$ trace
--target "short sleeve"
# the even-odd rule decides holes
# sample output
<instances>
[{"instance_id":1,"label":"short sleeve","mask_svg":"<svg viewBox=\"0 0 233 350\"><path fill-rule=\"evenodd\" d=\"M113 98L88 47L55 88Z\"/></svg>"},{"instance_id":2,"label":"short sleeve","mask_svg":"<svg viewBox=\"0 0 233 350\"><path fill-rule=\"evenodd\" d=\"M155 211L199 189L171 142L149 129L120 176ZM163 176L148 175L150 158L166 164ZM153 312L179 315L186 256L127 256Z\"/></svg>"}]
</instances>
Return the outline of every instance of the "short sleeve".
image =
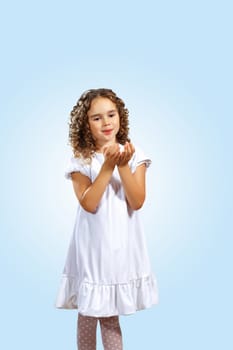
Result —
<instances>
[{"instance_id":1,"label":"short sleeve","mask_svg":"<svg viewBox=\"0 0 233 350\"><path fill-rule=\"evenodd\" d=\"M79 172L86 176L90 177L90 165L85 163L82 159L73 157L71 157L65 170L65 174L64 174L66 179L71 179L71 173L75 172Z\"/></svg>"},{"instance_id":2,"label":"short sleeve","mask_svg":"<svg viewBox=\"0 0 233 350\"><path fill-rule=\"evenodd\" d=\"M146 168L148 168L149 167L151 163L151 159L146 155L145 154L139 147L135 147L135 152L133 156L132 161L130 165L131 167L131 171L134 172L136 171L137 166L142 165L140 164L145 164Z\"/></svg>"}]
</instances>

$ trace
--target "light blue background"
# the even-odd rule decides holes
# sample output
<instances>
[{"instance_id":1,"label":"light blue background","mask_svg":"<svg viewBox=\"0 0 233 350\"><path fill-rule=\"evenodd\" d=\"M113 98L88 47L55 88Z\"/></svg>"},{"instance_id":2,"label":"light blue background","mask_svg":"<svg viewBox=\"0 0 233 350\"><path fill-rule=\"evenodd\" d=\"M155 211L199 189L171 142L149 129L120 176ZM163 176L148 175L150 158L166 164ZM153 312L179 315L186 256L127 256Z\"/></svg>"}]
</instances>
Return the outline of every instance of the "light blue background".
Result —
<instances>
[{"instance_id":1,"label":"light blue background","mask_svg":"<svg viewBox=\"0 0 233 350\"><path fill-rule=\"evenodd\" d=\"M132 141L143 148L153 160L147 179L147 199L143 213L151 262L159 283L160 305L131 316L121 317L125 349L191 350L196 349L232 349L232 236L232 28L232 9L229 1L117 1L23 1L7 2L1 6L1 116L1 263L2 271L1 294L1 349L38 349L75 350L77 311L56 310L53 306L75 217L76 203L71 183L62 176L70 154L68 143L68 123L69 113L81 93L88 88L109 87L124 99L129 110ZM98 332L98 349L102 349L100 337Z\"/></svg>"}]
</instances>

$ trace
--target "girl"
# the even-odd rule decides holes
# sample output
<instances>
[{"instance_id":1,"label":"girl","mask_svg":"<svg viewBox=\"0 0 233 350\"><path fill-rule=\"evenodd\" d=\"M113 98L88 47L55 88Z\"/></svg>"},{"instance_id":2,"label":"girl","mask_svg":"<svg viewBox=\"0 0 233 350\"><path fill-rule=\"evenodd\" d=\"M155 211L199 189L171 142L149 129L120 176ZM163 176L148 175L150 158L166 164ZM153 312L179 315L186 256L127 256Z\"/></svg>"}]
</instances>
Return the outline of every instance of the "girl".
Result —
<instances>
[{"instance_id":1,"label":"girl","mask_svg":"<svg viewBox=\"0 0 233 350\"><path fill-rule=\"evenodd\" d=\"M122 336L119 321L119 315L127 315L152 306L158 302L158 294L156 280L151 269L144 235L140 219L140 211L145 199L145 177L146 169L152 161L145 157L142 151L131 143L128 136L128 111L123 102L111 89L90 89L83 93L71 112L69 138L73 151L70 163L65 174L66 178L72 179L73 187L78 203L76 219L55 307L67 309L79 309L78 320L77 338L78 350L96 350L96 325L100 321L102 340L105 350L122 350Z\"/></svg>"}]
</instances>

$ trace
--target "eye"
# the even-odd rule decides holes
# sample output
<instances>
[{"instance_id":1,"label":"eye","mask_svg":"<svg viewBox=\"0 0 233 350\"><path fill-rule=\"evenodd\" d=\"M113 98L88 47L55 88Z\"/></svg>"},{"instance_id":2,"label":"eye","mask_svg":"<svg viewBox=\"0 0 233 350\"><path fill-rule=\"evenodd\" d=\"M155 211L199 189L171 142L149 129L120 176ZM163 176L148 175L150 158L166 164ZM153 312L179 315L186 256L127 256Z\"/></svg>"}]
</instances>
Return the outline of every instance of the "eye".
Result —
<instances>
[{"instance_id":1,"label":"eye","mask_svg":"<svg viewBox=\"0 0 233 350\"><path fill-rule=\"evenodd\" d=\"M91 120L96 121L100 120L100 117L95 117Z\"/></svg>"},{"instance_id":2,"label":"eye","mask_svg":"<svg viewBox=\"0 0 233 350\"><path fill-rule=\"evenodd\" d=\"M115 113L110 113L112 114L109 114L110 119L111 118L115 116Z\"/></svg>"}]
</instances>

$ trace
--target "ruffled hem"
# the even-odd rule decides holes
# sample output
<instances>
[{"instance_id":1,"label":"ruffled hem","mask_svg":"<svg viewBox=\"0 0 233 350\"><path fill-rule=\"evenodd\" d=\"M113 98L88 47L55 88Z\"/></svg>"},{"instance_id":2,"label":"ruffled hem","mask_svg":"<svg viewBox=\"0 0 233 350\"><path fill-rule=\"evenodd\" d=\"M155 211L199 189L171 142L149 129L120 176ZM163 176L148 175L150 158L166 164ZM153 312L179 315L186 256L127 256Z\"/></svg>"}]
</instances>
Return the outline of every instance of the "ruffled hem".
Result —
<instances>
[{"instance_id":1,"label":"ruffled hem","mask_svg":"<svg viewBox=\"0 0 233 350\"><path fill-rule=\"evenodd\" d=\"M154 304L158 304L158 294L157 283L155 278L152 273L151 275L132 280L128 283L116 284L98 284L86 282L81 283L80 286L76 278L71 276L63 275L59 291L55 305L55 307L63 309L79 309L79 312L83 315L98 317L106 317L116 315L127 315L150 307Z\"/></svg>"}]
</instances>

